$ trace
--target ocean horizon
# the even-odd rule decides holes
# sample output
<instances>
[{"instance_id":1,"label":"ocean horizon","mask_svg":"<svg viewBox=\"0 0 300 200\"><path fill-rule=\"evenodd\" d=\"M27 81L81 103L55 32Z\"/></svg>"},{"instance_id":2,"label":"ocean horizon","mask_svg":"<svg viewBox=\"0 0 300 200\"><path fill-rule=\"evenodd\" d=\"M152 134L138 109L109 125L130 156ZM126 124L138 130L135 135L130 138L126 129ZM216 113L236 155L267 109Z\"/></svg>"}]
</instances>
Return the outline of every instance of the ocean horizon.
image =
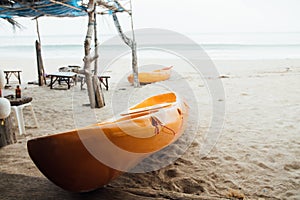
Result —
<instances>
[{"instance_id":1,"label":"ocean horizon","mask_svg":"<svg viewBox=\"0 0 300 200\"><path fill-rule=\"evenodd\" d=\"M300 58L300 32L288 32L286 33L200 33L186 34L185 36L189 38L200 46L208 55L213 60L244 60L267 59L296 59ZM42 54L44 59L61 58L83 58L84 54L84 35L47 35L41 37L42 49ZM22 59L35 57L35 41L37 40L37 36L4 36L0 37L0 58L12 59L17 58ZM194 50L190 44L184 44L174 39L174 43L163 44L163 40L157 44L153 43L154 47L163 47L171 44L173 49L178 49L186 51L188 53L193 53ZM100 47L101 48L108 51L113 51L123 45L127 46L121 42L117 44L108 45L104 42L118 35L99 35ZM151 56L159 56L161 59L170 58L166 53L160 55L159 52L155 54L142 54L147 58L154 58ZM138 40L137 41L137 45L139 45Z\"/></svg>"}]
</instances>

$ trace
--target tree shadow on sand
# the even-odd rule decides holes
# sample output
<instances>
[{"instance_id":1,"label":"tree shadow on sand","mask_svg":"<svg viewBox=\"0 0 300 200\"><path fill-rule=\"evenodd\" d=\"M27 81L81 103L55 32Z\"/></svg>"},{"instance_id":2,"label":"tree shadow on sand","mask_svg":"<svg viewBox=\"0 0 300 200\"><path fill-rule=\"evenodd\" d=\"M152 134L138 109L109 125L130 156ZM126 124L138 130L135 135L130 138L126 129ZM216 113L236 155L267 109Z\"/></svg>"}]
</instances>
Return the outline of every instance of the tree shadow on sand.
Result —
<instances>
[{"instance_id":1,"label":"tree shadow on sand","mask_svg":"<svg viewBox=\"0 0 300 200\"><path fill-rule=\"evenodd\" d=\"M84 200L86 199L91 200L95 199L99 200L103 199L108 200L112 199L116 200L120 199L124 200L125 199L131 200L135 199L139 199L142 197L123 191L119 188L115 188L105 187L91 192L85 193L72 193L64 190L58 187L45 178L34 177L16 174L9 174L0 172L0 189L1 193L0 195L0 199L17 199L21 200L36 199L58 199L69 200L67 199ZM143 199L153 199L155 198L143 197Z\"/></svg>"}]
</instances>

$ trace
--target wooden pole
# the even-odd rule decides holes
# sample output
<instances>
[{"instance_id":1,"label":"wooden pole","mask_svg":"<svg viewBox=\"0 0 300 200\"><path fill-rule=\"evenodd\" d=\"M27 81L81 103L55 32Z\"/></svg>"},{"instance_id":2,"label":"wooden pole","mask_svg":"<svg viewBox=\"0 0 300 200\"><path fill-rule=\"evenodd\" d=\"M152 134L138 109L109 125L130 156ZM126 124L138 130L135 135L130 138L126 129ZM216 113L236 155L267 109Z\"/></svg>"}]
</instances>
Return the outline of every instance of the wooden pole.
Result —
<instances>
[{"instance_id":1,"label":"wooden pole","mask_svg":"<svg viewBox=\"0 0 300 200\"><path fill-rule=\"evenodd\" d=\"M90 104L91 109L92 108L99 108L104 106L104 102L101 103L101 98L97 98L99 92L101 95L103 91L99 91L98 87L94 86L98 84L98 78L96 74L92 75L92 73L91 66L92 62L96 60L98 56L97 54L92 57L91 54L91 43L93 36L95 32L95 14L96 5L94 0L90 0L88 6L87 13L88 11L88 27L86 36L84 44L85 56L83 60L84 60L84 70L87 87Z\"/></svg>"},{"instance_id":2,"label":"wooden pole","mask_svg":"<svg viewBox=\"0 0 300 200\"><path fill-rule=\"evenodd\" d=\"M34 20L36 21L36 27L38 38L38 42L41 43L40 34L39 30L39 26L38 19Z\"/></svg>"},{"instance_id":3,"label":"wooden pole","mask_svg":"<svg viewBox=\"0 0 300 200\"><path fill-rule=\"evenodd\" d=\"M100 83L98 77L98 61L99 57L98 50L98 44L97 27L97 14L98 13L94 12L94 48L95 46L94 53L95 51L94 70L93 83L95 94L96 101L96 105L94 105L98 108L104 107L105 106L105 102L103 92L101 86L100 88Z\"/></svg>"},{"instance_id":4,"label":"wooden pole","mask_svg":"<svg viewBox=\"0 0 300 200\"><path fill-rule=\"evenodd\" d=\"M135 41L127 37L123 32L121 27L117 16L116 13L114 13L112 14L114 22L114 23L120 36L126 45L127 45L131 48L132 54L132 66L134 81L134 87L140 87L140 84L138 79L138 75L137 58L136 49L136 45Z\"/></svg>"},{"instance_id":5,"label":"wooden pole","mask_svg":"<svg viewBox=\"0 0 300 200\"><path fill-rule=\"evenodd\" d=\"M138 76L137 58L136 48L136 44L135 37L133 21L132 10L132 4L131 0L130 1L130 14L131 22L132 38L132 65L133 73L134 83L134 87L140 87Z\"/></svg>"},{"instance_id":6,"label":"wooden pole","mask_svg":"<svg viewBox=\"0 0 300 200\"><path fill-rule=\"evenodd\" d=\"M95 58L94 67L94 75L97 75L98 73L98 56L99 58L98 49L98 43L97 28L97 14L98 13L94 12L94 48L96 49L94 49L96 60Z\"/></svg>"},{"instance_id":7,"label":"wooden pole","mask_svg":"<svg viewBox=\"0 0 300 200\"><path fill-rule=\"evenodd\" d=\"M42 58L41 51L41 47L40 43L36 40L35 44L36 52L37 62L38 78L38 82L39 86L44 86L42 85L46 84L46 82L44 74L44 70Z\"/></svg>"},{"instance_id":8,"label":"wooden pole","mask_svg":"<svg viewBox=\"0 0 300 200\"><path fill-rule=\"evenodd\" d=\"M90 0L88 4L88 27L86 37L84 43L84 49L85 53L84 62L84 68L85 76L87 87L90 104L91 109L92 108L95 108L95 95L93 87L92 77L91 66L92 59L90 53L91 44L91 40L93 35L94 21L94 16L93 14L95 6L94 7L95 4L93 0Z\"/></svg>"},{"instance_id":9,"label":"wooden pole","mask_svg":"<svg viewBox=\"0 0 300 200\"><path fill-rule=\"evenodd\" d=\"M89 14L89 18L87 34L84 43L84 48L85 56L83 60L84 60L84 67L85 79L87 87L90 103L91 108L95 108L96 103L95 100L95 95L93 87L92 77L91 64L91 54L90 56L91 41L93 28L91 27L94 27L92 23L94 22L90 12Z\"/></svg>"},{"instance_id":10,"label":"wooden pole","mask_svg":"<svg viewBox=\"0 0 300 200\"><path fill-rule=\"evenodd\" d=\"M39 86L44 86L42 85L46 84L45 74L44 69L42 57L41 52L41 41L39 29L38 19L36 19L36 26L38 38L38 42L37 39L35 43L36 50L37 62L38 76L38 80Z\"/></svg>"}]
</instances>

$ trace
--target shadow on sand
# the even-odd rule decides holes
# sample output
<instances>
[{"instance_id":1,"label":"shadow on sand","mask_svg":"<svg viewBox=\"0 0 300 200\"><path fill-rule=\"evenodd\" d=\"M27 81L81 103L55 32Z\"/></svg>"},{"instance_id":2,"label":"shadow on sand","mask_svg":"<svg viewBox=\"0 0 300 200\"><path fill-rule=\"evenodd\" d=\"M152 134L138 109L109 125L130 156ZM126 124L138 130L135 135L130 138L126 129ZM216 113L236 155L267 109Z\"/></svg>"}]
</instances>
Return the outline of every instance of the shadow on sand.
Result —
<instances>
[{"instance_id":1,"label":"shadow on sand","mask_svg":"<svg viewBox=\"0 0 300 200\"><path fill-rule=\"evenodd\" d=\"M84 193L72 193L64 190L58 187L45 178L34 177L22 175L2 173L0 171L0 189L1 193L0 195L0 199L17 199L21 200L36 199L61 199L66 200L70 199L81 200L91 200L95 199L100 200L111 200L126 199L130 200L136 199L140 199L141 197L135 195L127 192L122 191L122 189L118 188L105 187L92 192ZM153 199L155 198L143 197L143 199Z\"/></svg>"}]
</instances>

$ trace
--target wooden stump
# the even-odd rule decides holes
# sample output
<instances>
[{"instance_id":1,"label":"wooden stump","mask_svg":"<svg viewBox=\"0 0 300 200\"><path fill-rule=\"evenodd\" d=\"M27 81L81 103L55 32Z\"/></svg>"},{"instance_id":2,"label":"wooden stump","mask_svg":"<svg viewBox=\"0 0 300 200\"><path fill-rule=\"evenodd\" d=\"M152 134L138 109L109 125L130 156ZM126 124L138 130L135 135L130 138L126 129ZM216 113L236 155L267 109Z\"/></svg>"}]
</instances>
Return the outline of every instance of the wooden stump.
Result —
<instances>
[{"instance_id":1,"label":"wooden stump","mask_svg":"<svg viewBox=\"0 0 300 200\"><path fill-rule=\"evenodd\" d=\"M15 130L13 126L12 121L11 115L4 120L0 120L0 147L6 146L7 145L12 144L17 142L15 132Z\"/></svg>"}]
</instances>

